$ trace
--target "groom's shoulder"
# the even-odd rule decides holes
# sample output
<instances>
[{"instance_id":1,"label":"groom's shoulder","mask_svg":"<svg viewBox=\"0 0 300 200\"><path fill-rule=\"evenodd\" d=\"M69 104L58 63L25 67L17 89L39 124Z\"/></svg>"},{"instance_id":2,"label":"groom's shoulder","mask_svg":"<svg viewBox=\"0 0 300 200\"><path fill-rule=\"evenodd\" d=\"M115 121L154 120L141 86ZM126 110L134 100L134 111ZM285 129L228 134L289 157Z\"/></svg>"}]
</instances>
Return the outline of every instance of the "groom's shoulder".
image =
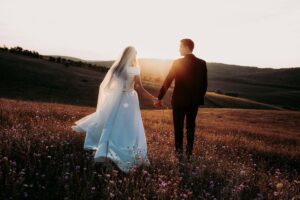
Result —
<instances>
[{"instance_id":1,"label":"groom's shoulder","mask_svg":"<svg viewBox=\"0 0 300 200\"><path fill-rule=\"evenodd\" d=\"M187 59L188 60L191 58L183 57L181 58L180 58L173 60L173 65L182 64L180 63L185 63ZM195 56L194 58L194 62L196 59L196 62L203 64L206 64L206 61L203 59L199 58Z\"/></svg>"},{"instance_id":2,"label":"groom's shoulder","mask_svg":"<svg viewBox=\"0 0 300 200\"><path fill-rule=\"evenodd\" d=\"M199 62L206 63L206 61L204 59L197 57L196 58Z\"/></svg>"},{"instance_id":3,"label":"groom's shoulder","mask_svg":"<svg viewBox=\"0 0 300 200\"><path fill-rule=\"evenodd\" d=\"M203 65L206 65L206 61L203 59L196 57L196 58L198 62L199 63Z\"/></svg>"}]
</instances>

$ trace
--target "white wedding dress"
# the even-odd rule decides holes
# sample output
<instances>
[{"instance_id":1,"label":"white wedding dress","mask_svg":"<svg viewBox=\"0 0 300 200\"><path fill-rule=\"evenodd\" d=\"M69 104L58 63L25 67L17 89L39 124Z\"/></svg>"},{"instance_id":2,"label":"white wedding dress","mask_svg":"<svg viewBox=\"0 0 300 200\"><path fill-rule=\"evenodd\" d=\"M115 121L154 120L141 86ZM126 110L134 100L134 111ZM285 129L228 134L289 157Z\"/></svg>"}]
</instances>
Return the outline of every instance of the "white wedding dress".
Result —
<instances>
[{"instance_id":1,"label":"white wedding dress","mask_svg":"<svg viewBox=\"0 0 300 200\"><path fill-rule=\"evenodd\" d=\"M128 77L122 85L123 89L120 90L120 94L119 101L114 101L115 97L107 97L102 104L103 109L97 111L75 122L76 125L71 128L78 132L84 132L85 134L84 149L89 149L96 150L94 158L95 162L104 162L107 158L111 160L124 172L129 172L133 166L139 166L143 164L149 165L150 163L147 157L147 144L141 114L137 92L134 89L134 76L140 74L140 68L129 66L125 68ZM108 114L103 110L108 107L112 107Z\"/></svg>"}]
</instances>

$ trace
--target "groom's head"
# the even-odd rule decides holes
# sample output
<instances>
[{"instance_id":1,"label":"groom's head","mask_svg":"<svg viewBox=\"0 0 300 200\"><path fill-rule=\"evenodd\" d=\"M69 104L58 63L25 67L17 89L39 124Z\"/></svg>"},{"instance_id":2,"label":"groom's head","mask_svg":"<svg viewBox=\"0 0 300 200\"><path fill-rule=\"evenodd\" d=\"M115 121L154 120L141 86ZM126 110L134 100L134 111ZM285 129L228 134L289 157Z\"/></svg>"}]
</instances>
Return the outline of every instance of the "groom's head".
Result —
<instances>
[{"instance_id":1,"label":"groom's head","mask_svg":"<svg viewBox=\"0 0 300 200\"><path fill-rule=\"evenodd\" d=\"M181 55L184 56L187 54L193 53L192 52L194 48L194 43L191 39L185 38L187 39L182 39L180 42L180 46L179 50Z\"/></svg>"}]
</instances>

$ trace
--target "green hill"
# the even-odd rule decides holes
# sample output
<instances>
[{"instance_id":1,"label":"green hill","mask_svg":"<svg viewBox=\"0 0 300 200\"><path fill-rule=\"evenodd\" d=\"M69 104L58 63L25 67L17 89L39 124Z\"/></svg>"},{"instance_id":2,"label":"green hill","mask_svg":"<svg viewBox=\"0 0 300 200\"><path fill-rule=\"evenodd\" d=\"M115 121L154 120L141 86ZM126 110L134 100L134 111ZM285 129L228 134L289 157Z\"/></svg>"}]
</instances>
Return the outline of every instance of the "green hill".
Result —
<instances>
[{"instance_id":1,"label":"green hill","mask_svg":"<svg viewBox=\"0 0 300 200\"><path fill-rule=\"evenodd\" d=\"M95 99L98 93L98 86L104 75L103 73L93 71L89 69L77 67L66 67L64 64L54 63L41 59L31 58L29 57L0 51L0 91L1 97L5 97L9 98L51 102L57 102L84 105L95 105Z\"/></svg>"},{"instance_id":2,"label":"green hill","mask_svg":"<svg viewBox=\"0 0 300 200\"><path fill-rule=\"evenodd\" d=\"M41 101L52 102L57 102L80 105L96 106L98 88L105 73L100 71L80 67L68 66L59 63L55 63L42 59L34 58L22 55L18 55L4 51L0 51L0 89L1 97ZM298 75L299 68L287 69L263 69L251 67L230 66L230 65L208 63L209 89L210 92L206 95L205 103L206 107L252 108L271 109L277 109L280 107L291 109L300 109L298 103L300 99L299 80L300 74ZM145 86L153 95L157 95L163 79L168 71L171 61L165 60L141 59L142 77ZM152 108L151 103L141 99L141 108ZM166 106L170 107L171 92L169 91L165 98L165 102ZM109 67L112 61L106 61L104 62L92 61L96 64ZM154 71L158 80L154 83L153 79L147 80L146 78L153 75ZM280 73L288 79L277 79L276 78ZM262 82L258 81L265 77L266 82ZM256 74L259 79L251 78ZM212 91L216 91L222 94L211 93ZM156 71L151 69L156 65ZM274 75L275 80L271 80ZM162 69L158 72L157 73L157 69ZM229 97L230 95L237 97ZM72 59L79 60L77 58Z\"/></svg>"},{"instance_id":3,"label":"green hill","mask_svg":"<svg viewBox=\"0 0 300 200\"><path fill-rule=\"evenodd\" d=\"M264 68L230 65L219 63L207 63L208 73L208 91L215 91L222 94L226 94L241 97L268 104L270 104L289 109L299 110L300 106L298 102L300 101L300 68L284 68L278 69ZM144 74L148 74L153 77L151 81L161 84L167 74L172 62L167 60L147 59L141 59L141 66ZM157 74L161 76L159 78Z\"/></svg>"},{"instance_id":4,"label":"green hill","mask_svg":"<svg viewBox=\"0 0 300 200\"><path fill-rule=\"evenodd\" d=\"M299 110L300 106L298 103L300 100L300 68L285 68L275 69L233 65L218 63L207 63L208 73L208 78L209 82L208 87L208 91L215 91L222 94L227 94L249 99L256 101L283 107L288 109ZM150 59L140 58L140 63L144 80L161 85L171 66L172 62L171 60ZM111 65L112 61L104 63L100 61L94 63L108 67Z\"/></svg>"}]
</instances>

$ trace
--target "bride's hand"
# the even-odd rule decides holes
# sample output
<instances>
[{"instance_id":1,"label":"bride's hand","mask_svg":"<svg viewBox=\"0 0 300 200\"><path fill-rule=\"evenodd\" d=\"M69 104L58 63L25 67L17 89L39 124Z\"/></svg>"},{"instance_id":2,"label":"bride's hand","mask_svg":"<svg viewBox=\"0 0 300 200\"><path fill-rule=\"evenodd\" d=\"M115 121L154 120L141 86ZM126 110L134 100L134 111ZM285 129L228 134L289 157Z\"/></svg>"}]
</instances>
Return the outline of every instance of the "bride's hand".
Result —
<instances>
[{"instance_id":1,"label":"bride's hand","mask_svg":"<svg viewBox=\"0 0 300 200\"><path fill-rule=\"evenodd\" d=\"M152 98L152 102L154 107L157 107L157 105L156 105L158 101L158 99L156 98Z\"/></svg>"},{"instance_id":2,"label":"bride's hand","mask_svg":"<svg viewBox=\"0 0 300 200\"><path fill-rule=\"evenodd\" d=\"M163 106L161 101L159 100L157 99L159 98L155 98L153 99L152 99L154 107L158 108L162 108L162 106Z\"/></svg>"}]
</instances>

